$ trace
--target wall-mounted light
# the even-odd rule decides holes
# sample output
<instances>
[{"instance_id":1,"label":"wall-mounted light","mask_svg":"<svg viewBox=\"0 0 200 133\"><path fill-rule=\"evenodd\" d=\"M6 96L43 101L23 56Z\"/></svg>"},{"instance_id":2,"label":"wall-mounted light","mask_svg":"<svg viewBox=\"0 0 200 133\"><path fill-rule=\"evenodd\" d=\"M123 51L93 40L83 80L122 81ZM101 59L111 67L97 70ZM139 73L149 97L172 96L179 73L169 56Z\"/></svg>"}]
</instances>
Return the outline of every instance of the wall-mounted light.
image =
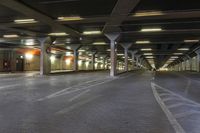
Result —
<instances>
[{"instance_id":1,"label":"wall-mounted light","mask_svg":"<svg viewBox=\"0 0 200 133\"><path fill-rule=\"evenodd\" d=\"M50 58L51 62L54 63L56 59L55 56L52 55Z\"/></svg>"},{"instance_id":2,"label":"wall-mounted light","mask_svg":"<svg viewBox=\"0 0 200 133\"><path fill-rule=\"evenodd\" d=\"M79 66L83 65L82 64L82 60L79 60L78 63Z\"/></svg>"},{"instance_id":3,"label":"wall-mounted light","mask_svg":"<svg viewBox=\"0 0 200 133\"><path fill-rule=\"evenodd\" d=\"M89 66L89 61L85 61L87 62L85 64L88 69Z\"/></svg>"},{"instance_id":4,"label":"wall-mounted light","mask_svg":"<svg viewBox=\"0 0 200 133\"><path fill-rule=\"evenodd\" d=\"M66 59L65 61L67 65L70 65L71 61L70 59Z\"/></svg>"},{"instance_id":5,"label":"wall-mounted light","mask_svg":"<svg viewBox=\"0 0 200 133\"><path fill-rule=\"evenodd\" d=\"M33 58L33 54L27 53L26 52L25 57L27 60L31 60Z\"/></svg>"}]
</instances>

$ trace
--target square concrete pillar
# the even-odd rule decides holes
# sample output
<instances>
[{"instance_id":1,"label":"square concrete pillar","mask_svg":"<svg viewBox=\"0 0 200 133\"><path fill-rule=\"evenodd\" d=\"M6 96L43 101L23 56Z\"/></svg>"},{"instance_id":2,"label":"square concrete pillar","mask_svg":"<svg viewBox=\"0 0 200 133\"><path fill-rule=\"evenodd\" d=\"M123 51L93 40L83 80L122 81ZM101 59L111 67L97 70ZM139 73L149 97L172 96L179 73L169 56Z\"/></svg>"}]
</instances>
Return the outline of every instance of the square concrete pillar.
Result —
<instances>
[{"instance_id":1,"label":"square concrete pillar","mask_svg":"<svg viewBox=\"0 0 200 133\"><path fill-rule=\"evenodd\" d=\"M48 37L46 38L38 38L38 42L39 40L41 50L40 55L40 75L46 75L50 74L51 70L50 54L50 46L52 42L50 38Z\"/></svg>"},{"instance_id":2,"label":"square concrete pillar","mask_svg":"<svg viewBox=\"0 0 200 133\"><path fill-rule=\"evenodd\" d=\"M105 34L105 35L110 41L110 59L111 63L110 76L114 77L114 75L115 77L117 73L116 68L117 64L116 60L117 62L116 53L116 45L117 43L116 42L120 35L119 33L112 33L110 34Z\"/></svg>"}]
</instances>

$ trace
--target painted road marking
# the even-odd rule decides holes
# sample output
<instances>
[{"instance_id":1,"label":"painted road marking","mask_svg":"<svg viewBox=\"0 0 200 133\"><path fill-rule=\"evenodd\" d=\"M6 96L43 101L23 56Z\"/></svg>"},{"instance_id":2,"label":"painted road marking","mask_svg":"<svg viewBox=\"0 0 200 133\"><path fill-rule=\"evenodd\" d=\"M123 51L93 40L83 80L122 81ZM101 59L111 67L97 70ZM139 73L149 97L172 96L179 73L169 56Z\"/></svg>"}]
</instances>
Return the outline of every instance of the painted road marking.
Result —
<instances>
[{"instance_id":1,"label":"painted road marking","mask_svg":"<svg viewBox=\"0 0 200 133\"><path fill-rule=\"evenodd\" d=\"M54 98L65 95L75 92L87 89L95 86L103 84L109 82L113 81L115 79L108 79L105 81L100 80L103 81L95 84L87 84L87 86L85 86L84 87L85 83L81 84L84 86L83 87L80 85L70 87L57 92L50 95L46 96L43 98L38 99L37 101L43 101L49 99ZM70 90L72 91L69 91Z\"/></svg>"},{"instance_id":2,"label":"painted road marking","mask_svg":"<svg viewBox=\"0 0 200 133\"><path fill-rule=\"evenodd\" d=\"M184 129L182 127L178 122L171 112L170 111L166 106L162 100L159 96L158 92L156 90L156 85L155 83L151 83L151 88L152 86L153 93L158 103L159 104L166 115L170 123L173 127L176 133L186 133Z\"/></svg>"},{"instance_id":3,"label":"painted road marking","mask_svg":"<svg viewBox=\"0 0 200 133\"><path fill-rule=\"evenodd\" d=\"M77 103L65 108L61 110L56 112L55 115L60 115L65 114L75 109L88 103L95 100L96 99L100 97L100 95L93 97L84 101L81 101Z\"/></svg>"},{"instance_id":4,"label":"painted road marking","mask_svg":"<svg viewBox=\"0 0 200 133\"><path fill-rule=\"evenodd\" d=\"M89 90L86 90L75 96L69 99L70 102L75 100L82 96L83 95L89 92L90 91L92 90L87 89Z\"/></svg>"}]
</instances>

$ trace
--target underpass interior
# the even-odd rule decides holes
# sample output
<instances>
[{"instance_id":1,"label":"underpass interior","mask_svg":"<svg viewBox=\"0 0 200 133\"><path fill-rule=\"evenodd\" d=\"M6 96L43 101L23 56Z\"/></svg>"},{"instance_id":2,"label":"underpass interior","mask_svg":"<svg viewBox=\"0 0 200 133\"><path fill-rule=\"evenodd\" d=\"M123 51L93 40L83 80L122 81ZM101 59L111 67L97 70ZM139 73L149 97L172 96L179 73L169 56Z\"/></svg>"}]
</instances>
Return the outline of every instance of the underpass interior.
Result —
<instances>
[{"instance_id":1,"label":"underpass interior","mask_svg":"<svg viewBox=\"0 0 200 133\"><path fill-rule=\"evenodd\" d=\"M200 121L200 53L200 2L196 0L191 1L187 0L169 0L165 1L161 0L0 0L0 104L0 133L199 133L200 129L199 125Z\"/></svg>"}]
</instances>

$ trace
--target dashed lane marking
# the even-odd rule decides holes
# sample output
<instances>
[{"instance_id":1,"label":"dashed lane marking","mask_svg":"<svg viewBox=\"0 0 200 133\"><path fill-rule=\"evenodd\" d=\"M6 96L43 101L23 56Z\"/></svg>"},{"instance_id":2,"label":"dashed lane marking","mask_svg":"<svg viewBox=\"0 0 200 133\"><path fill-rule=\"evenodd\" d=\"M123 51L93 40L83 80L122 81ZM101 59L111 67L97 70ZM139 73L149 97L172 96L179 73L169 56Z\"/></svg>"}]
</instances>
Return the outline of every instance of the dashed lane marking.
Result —
<instances>
[{"instance_id":1,"label":"dashed lane marking","mask_svg":"<svg viewBox=\"0 0 200 133\"><path fill-rule=\"evenodd\" d=\"M153 93L158 103L159 104L166 115L170 123L173 127L176 133L186 133L184 129L182 127L178 122L171 112L170 111L166 106L165 104L159 96L158 92L156 90L156 85L155 83L151 83L151 88L152 86Z\"/></svg>"}]
</instances>

